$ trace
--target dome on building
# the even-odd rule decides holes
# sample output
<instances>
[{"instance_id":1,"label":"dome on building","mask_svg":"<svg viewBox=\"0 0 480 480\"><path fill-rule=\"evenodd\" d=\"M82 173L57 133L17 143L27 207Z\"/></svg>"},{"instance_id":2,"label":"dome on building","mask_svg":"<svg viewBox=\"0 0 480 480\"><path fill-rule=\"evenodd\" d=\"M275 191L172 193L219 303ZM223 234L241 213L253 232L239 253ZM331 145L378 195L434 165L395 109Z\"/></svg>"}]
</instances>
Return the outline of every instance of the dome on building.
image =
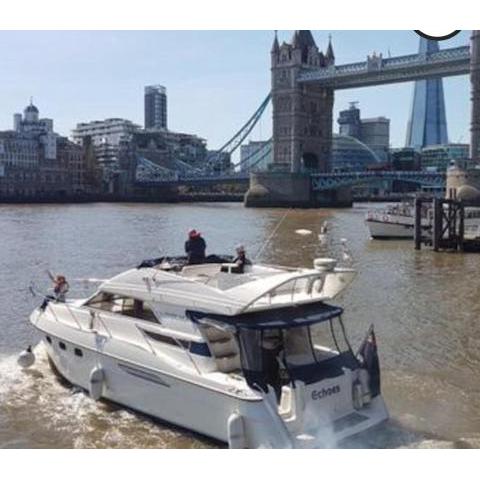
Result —
<instances>
[{"instance_id":1,"label":"dome on building","mask_svg":"<svg viewBox=\"0 0 480 480\"><path fill-rule=\"evenodd\" d=\"M39 111L37 107L31 103L31 104L26 107L24 111L25 113L29 112L34 113L39 113Z\"/></svg>"},{"instance_id":2,"label":"dome on building","mask_svg":"<svg viewBox=\"0 0 480 480\"><path fill-rule=\"evenodd\" d=\"M353 137L345 135L333 134L332 143L332 151L331 160L332 171L336 172L353 171L361 171L366 170L368 166L381 163L381 160L375 152L365 144Z\"/></svg>"},{"instance_id":3,"label":"dome on building","mask_svg":"<svg viewBox=\"0 0 480 480\"><path fill-rule=\"evenodd\" d=\"M463 185L456 189L456 196L459 201L474 202L480 202L480 190L472 185Z\"/></svg>"}]
</instances>

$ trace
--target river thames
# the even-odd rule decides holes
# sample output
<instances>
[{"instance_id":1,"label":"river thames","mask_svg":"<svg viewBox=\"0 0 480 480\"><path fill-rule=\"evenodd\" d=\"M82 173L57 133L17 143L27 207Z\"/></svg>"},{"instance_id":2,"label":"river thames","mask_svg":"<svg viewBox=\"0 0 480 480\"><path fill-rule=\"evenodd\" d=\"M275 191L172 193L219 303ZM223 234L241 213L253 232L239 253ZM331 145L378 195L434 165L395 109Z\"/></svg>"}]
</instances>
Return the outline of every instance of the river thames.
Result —
<instances>
[{"instance_id":1,"label":"river thames","mask_svg":"<svg viewBox=\"0 0 480 480\"><path fill-rule=\"evenodd\" d=\"M50 287L46 270L65 274L71 283L70 297L85 296L95 288L83 279L106 278L138 264L143 259L169 254L181 254L187 230L192 227L201 231L208 244L207 253L233 253L236 244L243 243L252 258L278 227L257 261L295 266L311 266L315 257L341 257L341 239L346 238L358 275L351 286L336 303L345 308L344 318L353 346L358 345L371 322L375 325L381 363L383 393L392 418L387 423L339 446L381 448L480 447L480 325L480 274L480 255L415 251L411 241L375 241L370 239L363 220L372 205L360 204L346 210L289 210L283 222L284 209L245 209L240 203L177 205L129 204L31 205L0 205L0 447L104 448L200 448L218 446L209 440L132 412L116 405L93 401L82 391L59 383L50 370L43 349L36 346L37 363L27 372L16 366L16 355L27 346L38 342L38 337L28 321L28 315L40 302L27 291L32 281L40 290ZM320 245L318 235L323 220L328 220L330 227L326 244ZM310 229L314 234L301 236L294 232L299 229Z\"/></svg>"}]
</instances>

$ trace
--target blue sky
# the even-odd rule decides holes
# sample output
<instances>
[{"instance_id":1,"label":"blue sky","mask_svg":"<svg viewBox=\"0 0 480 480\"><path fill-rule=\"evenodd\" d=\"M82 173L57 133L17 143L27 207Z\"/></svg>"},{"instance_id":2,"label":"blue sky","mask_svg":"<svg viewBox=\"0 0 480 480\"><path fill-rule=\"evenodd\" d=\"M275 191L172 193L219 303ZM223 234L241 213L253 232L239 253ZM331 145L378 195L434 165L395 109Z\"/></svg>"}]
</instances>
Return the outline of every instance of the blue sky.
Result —
<instances>
[{"instance_id":1,"label":"blue sky","mask_svg":"<svg viewBox=\"0 0 480 480\"><path fill-rule=\"evenodd\" d=\"M32 95L41 115L54 119L56 132L68 135L77 122L114 117L124 117L143 125L143 85L160 83L168 87L169 129L197 134L207 139L210 148L217 147L231 136L255 110L270 89L270 51L273 35L271 31L0 31L0 130L11 128L13 113L22 110ZM417 52L419 37L412 31L313 31L319 48L326 49L328 34L332 35L337 64L360 61L374 51L393 56ZM358 101L364 117L385 115L391 119L391 143L395 146L403 146L413 84L402 84L336 92L335 101L335 118L339 110L347 107L349 101ZM469 138L469 81L467 76L444 79L447 116L450 140L467 142ZM253 140L269 137L271 129L271 112L267 114L251 134ZM441 48L468 44L469 31L462 31L458 36L441 44ZM292 31L279 31L279 41L290 39Z\"/></svg>"}]
</instances>

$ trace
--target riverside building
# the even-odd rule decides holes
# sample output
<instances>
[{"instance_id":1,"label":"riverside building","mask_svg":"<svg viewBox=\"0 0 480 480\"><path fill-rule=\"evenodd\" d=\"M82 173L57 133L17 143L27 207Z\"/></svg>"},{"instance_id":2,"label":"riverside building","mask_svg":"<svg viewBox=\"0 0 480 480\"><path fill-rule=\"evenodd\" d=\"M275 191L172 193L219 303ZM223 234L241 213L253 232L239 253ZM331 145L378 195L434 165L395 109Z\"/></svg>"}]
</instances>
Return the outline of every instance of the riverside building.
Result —
<instances>
[{"instance_id":1,"label":"riverside building","mask_svg":"<svg viewBox=\"0 0 480 480\"><path fill-rule=\"evenodd\" d=\"M0 199L24 199L65 198L69 196L85 194L92 191L94 183L83 148L54 132L52 119L40 118L38 108L31 101L22 114L14 114L12 130L0 131Z\"/></svg>"},{"instance_id":2,"label":"riverside building","mask_svg":"<svg viewBox=\"0 0 480 480\"><path fill-rule=\"evenodd\" d=\"M390 119L385 117L361 118L360 110L357 106L357 102L350 102L350 108L339 112L338 122L340 135L345 136L352 137L358 140L372 150L379 162L386 162L388 157L390 138Z\"/></svg>"},{"instance_id":3,"label":"riverside building","mask_svg":"<svg viewBox=\"0 0 480 480\"><path fill-rule=\"evenodd\" d=\"M144 92L144 115L145 129L154 129L167 130L167 98L166 87L159 85L152 85L150 86L146 86Z\"/></svg>"}]
</instances>

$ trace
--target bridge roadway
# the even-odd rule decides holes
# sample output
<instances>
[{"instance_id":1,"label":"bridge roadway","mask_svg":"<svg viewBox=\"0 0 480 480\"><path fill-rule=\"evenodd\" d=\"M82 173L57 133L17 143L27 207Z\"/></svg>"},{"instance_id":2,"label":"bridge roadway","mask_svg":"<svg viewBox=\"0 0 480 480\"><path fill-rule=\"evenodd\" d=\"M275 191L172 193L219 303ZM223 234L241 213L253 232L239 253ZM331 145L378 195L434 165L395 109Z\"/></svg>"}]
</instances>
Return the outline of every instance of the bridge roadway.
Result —
<instances>
[{"instance_id":1,"label":"bridge roadway","mask_svg":"<svg viewBox=\"0 0 480 480\"><path fill-rule=\"evenodd\" d=\"M226 184L249 184L249 174L244 172L240 172L239 173L213 174L198 173L190 175L184 175L174 174L170 177L165 177L148 180L137 180L136 184L140 186L170 185L173 186L202 186Z\"/></svg>"},{"instance_id":2,"label":"bridge roadway","mask_svg":"<svg viewBox=\"0 0 480 480\"><path fill-rule=\"evenodd\" d=\"M444 77L467 74L470 72L470 46L459 47L441 50L437 52L428 54L422 53L386 58L379 55L369 56L365 62L361 62L302 71L297 78L298 82L306 84L313 83L317 86L328 87L336 89L345 89L403 82L435 77Z\"/></svg>"},{"instance_id":3,"label":"bridge roadway","mask_svg":"<svg viewBox=\"0 0 480 480\"><path fill-rule=\"evenodd\" d=\"M341 187L352 186L356 184L382 180L399 180L425 186L434 187L444 187L446 179L446 173L418 171L366 171L364 172L330 173L328 174L310 174L312 183L312 190L319 191L334 190ZM202 175L203 174L189 175L175 175L175 178L170 178L158 179L150 181L136 181L139 186L151 187L163 185L180 186L204 186L226 184L249 185L249 174L244 172L239 173Z\"/></svg>"},{"instance_id":4,"label":"bridge roadway","mask_svg":"<svg viewBox=\"0 0 480 480\"><path fill-rule=\"evenodd\" d=\"M365 183L373 181L390 180L388 181L396 180L408 182L430 187L441 187L445 186L446 178L446 173L419 171L367 171L363 172L338 173L322 174L311 174L312 188L315 191L334 190L341 187L352 186L356 184Z\"/></svg>"}]
</instances>

